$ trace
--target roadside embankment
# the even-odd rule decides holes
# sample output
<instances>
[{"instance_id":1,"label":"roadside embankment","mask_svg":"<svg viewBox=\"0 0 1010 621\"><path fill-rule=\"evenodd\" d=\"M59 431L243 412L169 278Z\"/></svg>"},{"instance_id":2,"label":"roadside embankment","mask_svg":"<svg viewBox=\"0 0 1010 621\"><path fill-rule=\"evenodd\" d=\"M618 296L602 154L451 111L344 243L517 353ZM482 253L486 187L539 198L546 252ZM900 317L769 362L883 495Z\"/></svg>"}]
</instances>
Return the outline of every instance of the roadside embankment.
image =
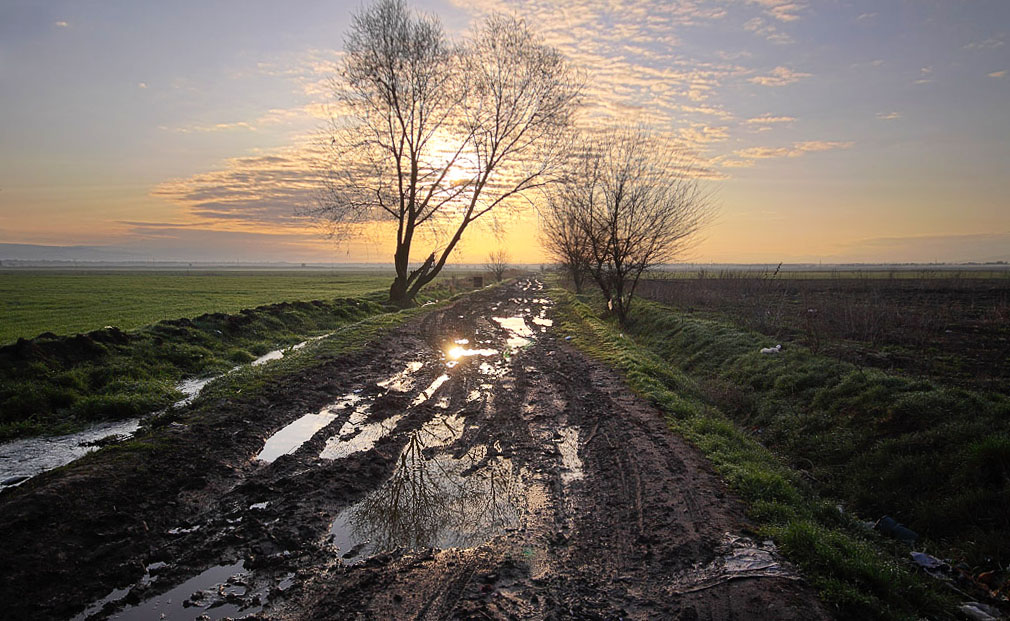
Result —
<instances>
[{"instance_id":1,"label":"roadside embankment","mask_svg":"<svg viewBox=\"0 0 1010 621\"><path fill-rule=\"evenodd\" d=\"M632 388L666 412L669 426L699 447L749 506L749 513L763 535L773 538L790 560L798 564L840 619L954 618L955 602L940 582L916 573L904 549L869 530L848 511L840 511L829 493L854 485L839 472L836 485L828 488L820 481L821 471L793 458L791 438L803 438L827 455L852 438L856 425L836 425L825 420L830 414L822 414L819 438L807 438L814 430L796 421L796 407L784 408L783 395L807 395L809 403L823 403L827 396L814 400L816 381L829 383L841 397L845 395L831 379L839 370L834 361L818 359L808 353L783 350L779 355L761 355L758 350L767 344L767 338L713 322L694 322L656 304L638 303L630 325L622 328L601 319L601 314L568 292L554 288L562 329L579 348L619 369ZM729 399L714 399L713 386L748 386L748 403L767 398L761 428ZM875 464L872 453L851 457L854 462ZM888 387L900 379L877 378ZM849 408L858 408L863 401L855 398ZM772 424L779 424L775 432L767 431ZM895 502L894 510L909 506ZM839 457L832 468L846 461Z\"/></svg>"}]
</instances>

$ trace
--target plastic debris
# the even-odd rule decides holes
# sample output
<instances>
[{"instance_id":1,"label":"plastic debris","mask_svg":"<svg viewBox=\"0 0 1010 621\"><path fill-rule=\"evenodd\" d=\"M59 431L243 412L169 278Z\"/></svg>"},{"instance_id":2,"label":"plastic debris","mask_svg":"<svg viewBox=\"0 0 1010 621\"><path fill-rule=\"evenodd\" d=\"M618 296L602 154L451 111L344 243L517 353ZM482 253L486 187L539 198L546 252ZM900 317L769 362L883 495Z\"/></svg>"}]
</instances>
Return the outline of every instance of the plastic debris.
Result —
<instances>
[{"instance_id":1,"label":"plastic debris","mask_svg":"<svg viewBox=\"0 0 1010 621\"><path fill-rule=\"evenodd\" d=\"M992 607L978 602L967 602L959 606L959 610L968 617L976 621L995 621L1002 618L999 612Z\"/></svg>"},{"instance_id":2,"label":"plastic debris","mask_svg":"<svg viewBox=\"0 0 1010 621\"><path fill-rule=\"evenodd\" d=\"M937 558L925 553L912 551L910 554L914 562L919 566L925 569L937 569L943 566L944 562Z\"/></svg>"},{"instance_id":3,"label":"plastic debris","mask_svg":"<svg viewBox=\"0 0 1010 621\"><path fill-rule=\"evenodd\" d=\"M919 535L915 532L901 524L889 516L883 516L874 524L874 529L882 534L887 536L909 544L913 544L919 539Z\"/></svg>"},{"instance_id":4,"label":"plastic debris","mask_svg":"<svg viewBox=\"0 0 1010 621\"><path fill-rule=\"evenodd\" d=\"M760 351L761 354L779 354L782 348L781 344L775 345L777 346L766 348L761 348Z\"/></svg>"}]
</instances>

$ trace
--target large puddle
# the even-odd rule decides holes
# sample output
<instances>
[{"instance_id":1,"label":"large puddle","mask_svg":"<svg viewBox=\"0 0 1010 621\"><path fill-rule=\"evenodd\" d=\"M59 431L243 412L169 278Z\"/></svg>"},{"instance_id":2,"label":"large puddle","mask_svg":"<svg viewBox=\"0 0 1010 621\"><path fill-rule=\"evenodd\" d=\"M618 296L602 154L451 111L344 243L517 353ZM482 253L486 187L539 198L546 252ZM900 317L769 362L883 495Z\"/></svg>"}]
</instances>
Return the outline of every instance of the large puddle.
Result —
<instances>
[{"instance_id":1,"label":"large puddle","mask_svg":"<svg viewBox=\"0 0 1010 621\"><path fill-rule=\"evenodd\" d=\"M0 488L19 484L25 480L47 470L65 465L96 449L95 443L114 436L130 436L139 428L139 418L131 420L99 424L80 432L61 436L29 438L13 441L0 446Z\"/></svg>"},{"instance_id":2,"label":"large puddle","mask_svg":"<svg viewBox=\"0 0 1010 621\"><path fill-rule=\"evenodd\" d=\"M466 421L458 415L442 414L410 434L392 476L378 488L337 516L330 529L335 547L345 563L353 564L379 552L400 549L473 547L519 525L527 500L526 476L510 460L499 455L496 448L479 445L454 452L450 449L463 433Z\"/></svg>"}]
</instances>

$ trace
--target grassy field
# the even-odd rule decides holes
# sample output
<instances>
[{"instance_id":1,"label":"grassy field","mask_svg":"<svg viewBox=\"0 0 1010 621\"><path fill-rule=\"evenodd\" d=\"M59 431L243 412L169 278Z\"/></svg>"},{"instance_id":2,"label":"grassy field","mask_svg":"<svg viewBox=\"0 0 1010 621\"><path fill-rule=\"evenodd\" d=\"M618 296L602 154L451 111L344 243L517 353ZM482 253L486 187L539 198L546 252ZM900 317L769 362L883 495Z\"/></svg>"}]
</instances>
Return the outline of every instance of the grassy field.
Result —
<instances>
[{"instance_id":1,"label":"grassy field","mask_svg":"<svg viewBox=\"0 0 1010 621\"><path fill-rule=\"evenodd\" d=\"M0 271L0 345L48 332L61 335L94 330L109 325L129 330L151 324L157 321L217 312L232 313L264 304L361 296L368 293L388 290L393 274L377 272L199 272L159 272L147 271L89 272L43 271Z\"/></svg>"}]
</instances>

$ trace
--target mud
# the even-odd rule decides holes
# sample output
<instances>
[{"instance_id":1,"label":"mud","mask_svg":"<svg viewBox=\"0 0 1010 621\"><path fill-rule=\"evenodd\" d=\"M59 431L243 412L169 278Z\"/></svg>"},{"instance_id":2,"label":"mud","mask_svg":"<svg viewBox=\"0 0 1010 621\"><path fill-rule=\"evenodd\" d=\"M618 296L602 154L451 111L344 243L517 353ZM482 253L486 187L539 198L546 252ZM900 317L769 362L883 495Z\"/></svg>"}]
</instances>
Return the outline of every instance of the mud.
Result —
<instances>
[{"instance_id":1,"label":"mud","mask_svg":"<svg viewBox=\"0 0 1010 621\"><path fill-rule=\"evenodd\" d=\"M616 375L570 348L551 323L551 303L534 280L475 293L447 308L428 313L352 355L323 360L294 379L236 399L209 405L139 441L158 446L158 464L108 449L0 494L0 521L9 553L0 563L0 596L15 619L193 618L314 619L467 618L814 619L826 617L812 592L778 557L770 543L752 540L741 507L695 449L669 432L658 411L632 396Z\"/></svg>"}]
</instances>

